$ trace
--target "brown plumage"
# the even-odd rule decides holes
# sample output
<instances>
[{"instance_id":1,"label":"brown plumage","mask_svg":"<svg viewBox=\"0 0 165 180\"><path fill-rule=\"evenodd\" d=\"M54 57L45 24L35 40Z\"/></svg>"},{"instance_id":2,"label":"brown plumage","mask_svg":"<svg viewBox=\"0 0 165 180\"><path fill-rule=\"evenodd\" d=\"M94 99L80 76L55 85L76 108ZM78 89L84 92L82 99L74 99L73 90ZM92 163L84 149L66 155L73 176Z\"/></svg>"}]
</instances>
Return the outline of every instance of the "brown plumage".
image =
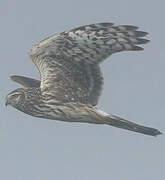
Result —
<instances>
[{"instance_id":1,"label":"brown plumage","mask_svg":"<svg viewBox=\"0 0 165 180\"><path fill-rule=\"evenodd\" d=\"M7 95L6 104L9 104L21 111L30 115L49 119L53 119L71 122L83 122L101 124L106 124L125 129L137 132L154 136L161 134L158 130L152 128L141 126L113 115L107 114L99 110L95 107L97 104L102 90L103 80L99 65L102 61L112 54L121 51L133 51L144 50L137 45L148 43L148 39L141 38L148 34L142 31L137 31L138 27L125 25L116 26L111 23L99 23L79 27L47 38L36 45L32 48L29 54L32 60L39 70L41 77L41 81L21 76L12 76L11 79L17 82L24 86L24 88L17 89Z\"/></svg>"}]
</instances>

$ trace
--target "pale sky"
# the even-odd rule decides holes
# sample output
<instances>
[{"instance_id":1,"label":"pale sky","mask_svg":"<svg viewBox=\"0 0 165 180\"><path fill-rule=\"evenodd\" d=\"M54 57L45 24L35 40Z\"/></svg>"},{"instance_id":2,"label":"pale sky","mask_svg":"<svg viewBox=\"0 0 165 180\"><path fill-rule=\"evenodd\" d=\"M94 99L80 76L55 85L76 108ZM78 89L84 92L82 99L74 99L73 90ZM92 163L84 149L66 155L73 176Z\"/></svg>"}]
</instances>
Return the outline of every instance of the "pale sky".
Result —
<instances>
[{"instance_id":1,"label":"pale sky","mask_svg":"<svg viewBox=\"0 0 165 180\"><path fill-rule=\"evenodd\" d=\"M165 90L165 57L164 32L165 28L164 17L164 12L165 2L161 0L156 1L152 0L103 0L99 1L79 0L48 0L44 1L24 0L2 0L0 8L1 35L0 52L1 63L0 70L1 75L0 78L1 86L0 91L1 101L0 106L1 110L0 127L0 179L7 180L50 180L54 179L63 180L161 180L165 178L164 172L165 168L165 136L152 137L135 133L104 125L98 125L75 123L68 123L36 118L22 113L11 107L5 107L5 96L11 91L21 86L9 80L10 75L23 75L38 79L39 75L38 71L28 56L28 52L32 46L34 44L50 35L83 25L98 22L112 22L116 24L128 24L140 27L140 30L149 32L148 38L151 42L143 46L145 50L141 52L125 52L116 54L107 59L102 66L102 70L104 74L104 90L99 103L98 107L108 113L114 114L140 124L156 128L165 133L165 98L164 94Z\"/></svg>"}]
</instances>

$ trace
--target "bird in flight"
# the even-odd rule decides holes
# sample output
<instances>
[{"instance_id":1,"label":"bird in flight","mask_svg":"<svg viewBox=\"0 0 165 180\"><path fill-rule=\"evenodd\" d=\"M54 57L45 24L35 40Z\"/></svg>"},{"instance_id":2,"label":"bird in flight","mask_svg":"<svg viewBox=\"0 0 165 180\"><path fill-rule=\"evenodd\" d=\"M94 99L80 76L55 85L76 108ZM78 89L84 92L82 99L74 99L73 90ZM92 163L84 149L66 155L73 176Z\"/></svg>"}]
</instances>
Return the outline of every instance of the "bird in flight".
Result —
<instances>
[{"instance_id":1,"label":"bird in flight","mask_svg":"<svg viewBox=\"0 0 165 180\"><path fill-rule=\"evenodd\" d=\"M138 31L136 26L126 25L119 25L117 26L112 23L97 23L83 26L51 36L41 41L32 48L29 54L33 62L37 67L40 73L40 80L41 81L22 76L11 76L11 79L22 85L24 88L18 88L7 95L6 100L6 106L8 104L21 111L32 116L49 119L70 122L75 122L101 124L105 124L132 131L148 135L156 136L162 133L159 130L152 128L139 125L114 115L108 114L100 110L96 107L103 87L103 77L101 73L99 65L109 56L114 53L124 51L139 51L144 49L138 45L147 43L149 40L141 38L148 34L142 31Z\"/></svg>"}]
</instances>

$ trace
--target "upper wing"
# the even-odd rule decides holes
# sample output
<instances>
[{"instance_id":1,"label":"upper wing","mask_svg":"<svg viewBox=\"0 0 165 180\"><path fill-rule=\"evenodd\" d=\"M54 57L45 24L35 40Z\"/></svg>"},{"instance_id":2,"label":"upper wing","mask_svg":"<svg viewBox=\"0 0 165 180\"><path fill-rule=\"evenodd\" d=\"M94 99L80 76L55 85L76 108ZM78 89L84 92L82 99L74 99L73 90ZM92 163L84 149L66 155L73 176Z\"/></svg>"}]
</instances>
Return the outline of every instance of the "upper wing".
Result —
<instances>
[{"instance_id":1,"label":"upper wing","mask_svg":"<svg viewBox=\"0 0 165 180\"><path fill-rule=\"evenodd\" d=\"M38 68L40 72L41 76L41 91L44 93L56 96L56 99L67 102L72 101L77 101L94 105L96 104L102 88L102 77L99 69L98 64L110 55L116 52L128 50L140 50L144 49L136 45L141 44L148 43L148 40L141 38L148 33L141 31L136 31L137 27L133 26L123 25L119 26L115 26L111 23L100 23L98 24L93 24L81 27L52 36L42 41L33 47L30 53L31 58Z\"/></svg>"},{"instance_id":2,"label":"upper wing","mask_svg":"<svg viewBox=\"0 0 165 180\"><path fill-rule=\"evenodd\" d=\"M40 82L41 81L30 78L22 76L21 76L14 75L10 77L12 80L20 84L25 87L40 87Z\"/></svg>"}]
</instances>

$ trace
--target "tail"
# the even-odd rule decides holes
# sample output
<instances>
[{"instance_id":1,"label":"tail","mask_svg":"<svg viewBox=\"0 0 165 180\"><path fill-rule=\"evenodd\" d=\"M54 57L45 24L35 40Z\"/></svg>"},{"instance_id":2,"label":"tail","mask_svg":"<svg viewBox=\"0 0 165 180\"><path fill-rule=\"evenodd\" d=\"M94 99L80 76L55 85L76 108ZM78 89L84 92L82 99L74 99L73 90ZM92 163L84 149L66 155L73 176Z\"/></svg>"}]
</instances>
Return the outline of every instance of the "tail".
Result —
<instances>
[{"instance_id":1,"label":"tail","mask_svg":"<svg viewBox=\"0 0 165 180\"><path fill-rule=\"evenodd\" d=\"M104 120L104 124L110 125L116 127L132 131L139 133L148 135L152 136L156 136L162 134L159 130L152 128L140 125L137 124L124 119L117 116L112 115L104 113L105 112L98 111L102 113L102 118L104 114L103 122Z\"/></svg>"}]
</instances>

